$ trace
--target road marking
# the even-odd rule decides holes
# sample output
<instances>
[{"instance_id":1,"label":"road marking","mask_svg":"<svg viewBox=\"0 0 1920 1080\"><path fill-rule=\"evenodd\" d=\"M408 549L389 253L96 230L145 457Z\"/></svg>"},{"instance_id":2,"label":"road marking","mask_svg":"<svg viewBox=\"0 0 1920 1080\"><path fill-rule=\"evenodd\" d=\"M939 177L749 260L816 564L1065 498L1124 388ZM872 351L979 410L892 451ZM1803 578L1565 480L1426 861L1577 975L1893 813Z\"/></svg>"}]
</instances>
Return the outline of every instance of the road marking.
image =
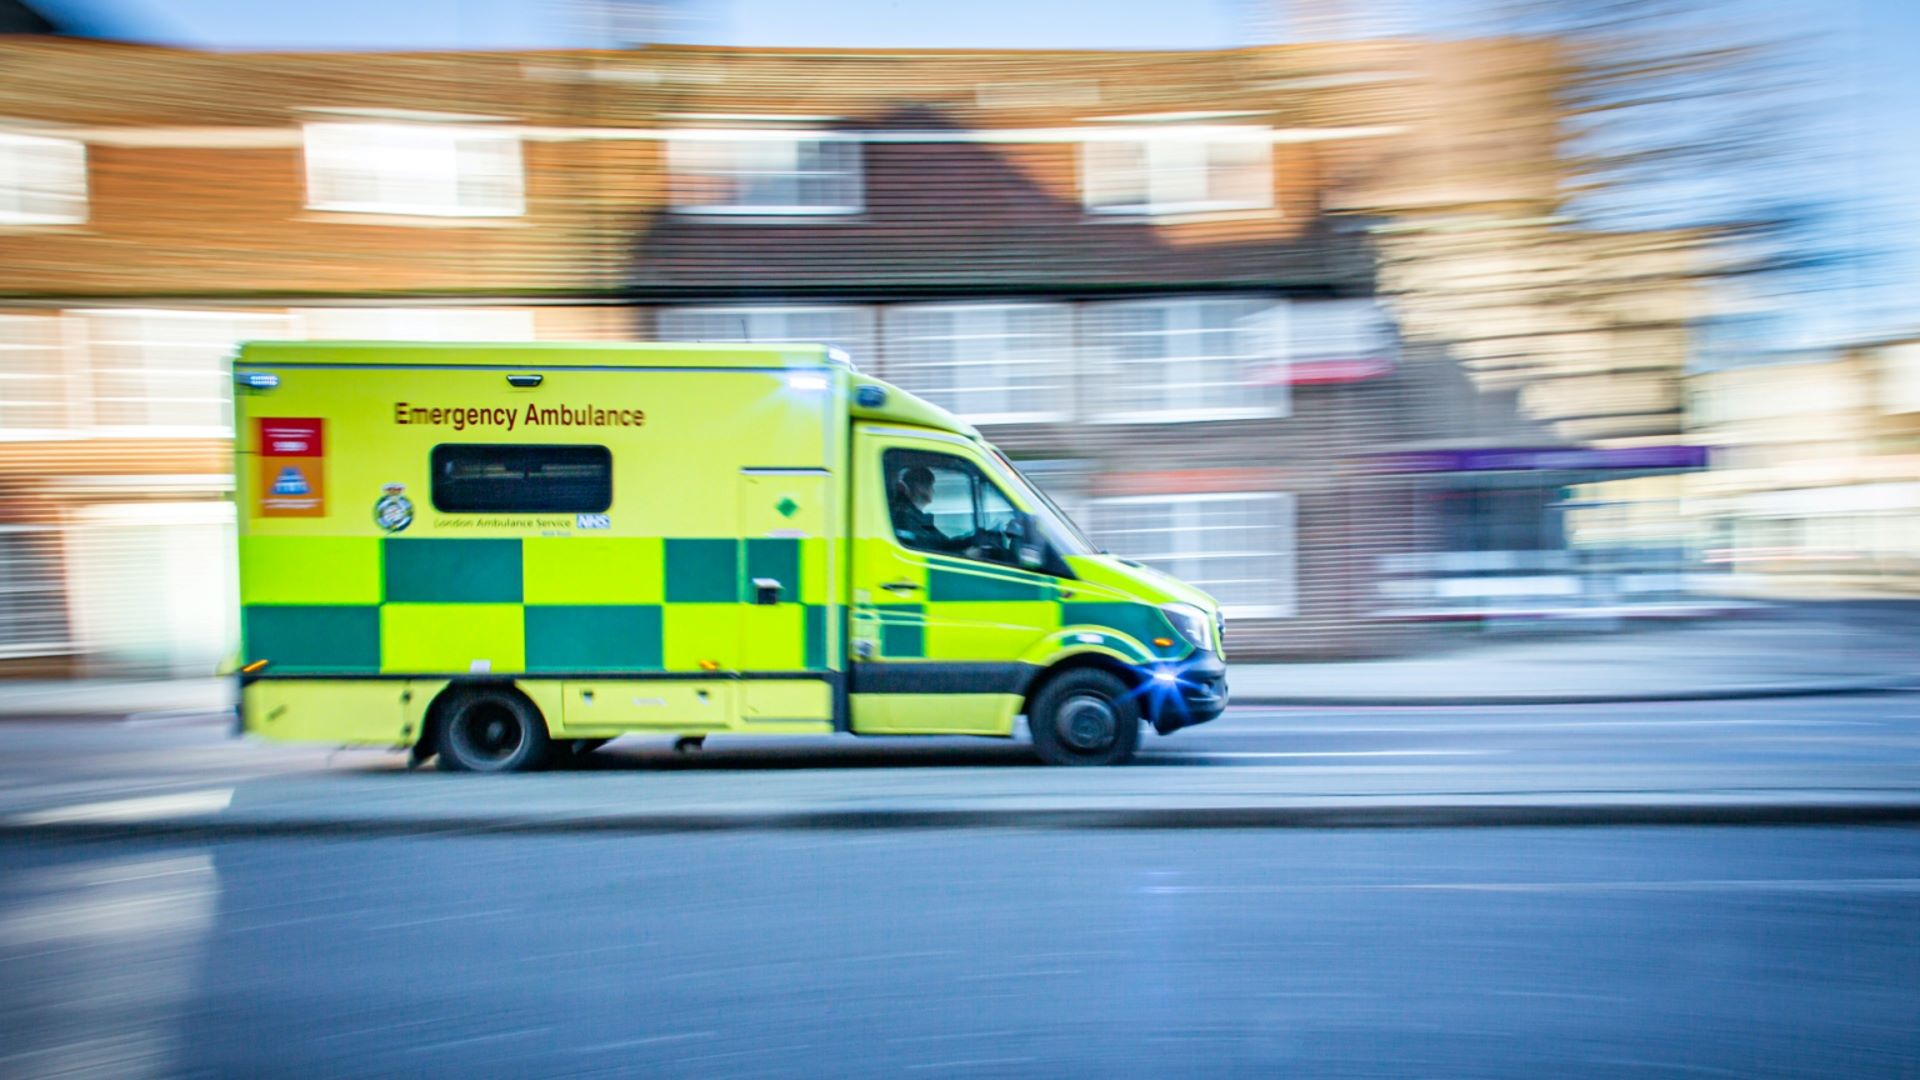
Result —
<instances>
[{"instance_id":1,"label":"road marking","mask_svg":"<svg viewBox=\"0 0 1920 1080\"><path fill-rule=\"evenodd\" d=\"M201 708L180 709L136 713L126 716L121 722L121 726L138 727L192 726L219 722L232 722L234 714L231 708L220 710Z\"/></svg>"},{"instance_id":2,"label":"road marking","mask_svg":"<svg viewBox=\"0 0 1920 1080\"><path fill-rule=\"evenodd\" d=\"M585 1054L686 1041L717 1038L717 1031L701 1031L663 1035L580 1046L571 1049L570 1053Z\"/></svg>"},{"instance_id":3,"label":"road marking","mask_svg":"<svg viewBox=\"0 0 1920 1080\"><path fill-rule=\"evenodd\" d=\"M1874 892L1902 894L1920 892L1920 878L1854 878L1850 879L1711 879L1656 881L1492 882L1460 882L1304 885L1167 885L1145 886L1137 891L1148 894L1244 895L1362 891L1399 892L1437 891L1444 892L1543 893L1566 892Z\"/></svg>"},{"instance_id":4,"label":"road marking","mask_svg":"<svg viewBox=\"0 0 1920 1080\"><path fill-rule=\"evenodd\" d=\"M79 804L17 814L10 819L14 824L37 825L98 822L103 823L129 822L220 813L229 807L234 793L232 787Z\"/></svg>"},{"instance_id":5,"label":"road marking","mask_svg":"<svg viewBox=\"0 0 1920 1080\"><path fill-rule=\"evenodd\" d=\"M1145 752L1143 756L1159 758L1257 759L1379 758L1384 757L1449 757L1482 756L1505 753L1501 750L1407 749L1403 750L1329 751L1308 752L1228 751L1166 751L1156 750Z\"/></svg>"},{"instance_id":6,"label":"road marking","mask_svg":"<svg viewBox=\"0 0 1920 1080\"><path fill-rule=\"evenodd\" d=\"M1328 734L1487 733L1589 729L1612 730L1625 728L1770 726L1823 728L1849 726L1886 727L1886 721L1838 720L1792 719L1682 719L1660 720L1562 721L1466 724L1327 726L1307 723L1287 725L1249 725L1234 723L1207 727L1200 732L1208 737L1279 734Z\"/></svg>"}]
</instances>

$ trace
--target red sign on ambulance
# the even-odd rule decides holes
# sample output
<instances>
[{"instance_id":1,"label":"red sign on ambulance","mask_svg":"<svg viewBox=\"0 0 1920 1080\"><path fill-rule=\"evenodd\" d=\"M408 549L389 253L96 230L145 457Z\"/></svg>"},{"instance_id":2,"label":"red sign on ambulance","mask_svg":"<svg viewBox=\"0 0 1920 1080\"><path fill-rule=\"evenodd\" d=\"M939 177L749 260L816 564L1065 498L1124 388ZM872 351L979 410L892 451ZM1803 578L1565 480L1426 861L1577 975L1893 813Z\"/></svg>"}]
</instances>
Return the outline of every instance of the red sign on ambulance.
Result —
<instances>
[{"instance_id":1,"label":"red sign on ambulance","mask_svg":"<svg viewBox=\"0 0 1920 1080\"><path fill-rule=\"evenodd\" d=\"M257 422L259 459L257 492L259 516L310 517L324 516L324 420L317 418L259 418Z\"/></svg>"}]
</instances>

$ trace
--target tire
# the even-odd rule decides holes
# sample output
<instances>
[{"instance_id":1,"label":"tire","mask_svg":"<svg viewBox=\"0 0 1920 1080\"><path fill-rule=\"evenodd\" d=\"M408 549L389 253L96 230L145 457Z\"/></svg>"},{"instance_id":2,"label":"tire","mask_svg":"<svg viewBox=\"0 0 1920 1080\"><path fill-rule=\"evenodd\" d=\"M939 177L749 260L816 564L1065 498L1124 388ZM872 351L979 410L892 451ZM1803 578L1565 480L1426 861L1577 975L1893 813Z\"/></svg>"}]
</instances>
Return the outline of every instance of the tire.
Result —
<instances>
[{"instance_id":1,"label":"tire","mask_svg":"<svg viewBox=\"0 0 1920 1080\"><path fill-rule=\"evenodd\" d=\"M457 691L440 710L436 743L439 766L443 771L499 773L537 769L545 765L551 746L544 720L535 705L513 689L490 687Z\"/></svg>"},{"instance_id":2,"label":"tire","mask_svg":"<svg viewBox=\"0 0 1920 1080\"><path fill-rule=\"evenodd\" d=\"M1089 668L1068 671L1050 680L1035 697L1028 715L1034 748L1043 762L1050 765L1119 765L1131 759L1139 742L1141 717L1138 701L1120 678L1108 672Z\"/></svg>"}]
</instances>

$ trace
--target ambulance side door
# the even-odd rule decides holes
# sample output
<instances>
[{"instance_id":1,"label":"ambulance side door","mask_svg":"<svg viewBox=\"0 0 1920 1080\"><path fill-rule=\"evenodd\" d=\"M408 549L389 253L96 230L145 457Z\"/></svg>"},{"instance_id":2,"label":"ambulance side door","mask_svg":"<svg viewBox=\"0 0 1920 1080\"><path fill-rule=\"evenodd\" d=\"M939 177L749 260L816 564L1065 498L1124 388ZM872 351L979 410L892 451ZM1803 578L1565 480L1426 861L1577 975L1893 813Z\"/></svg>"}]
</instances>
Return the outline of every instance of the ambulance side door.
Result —
<instances>
[{"instance_id":1,"label":"ambulance side door","mask_svg":"<svg viewBox=\"0 0 1920 1080\"><path fill-rule=\"evenodd\" d=\"M1059 590L1055 578L1021 567L1018 557L1026 513L999 485L967 439L875 426L856 434L851 683L852 729L863 732L1010 734L1029 672L1017 659L1060 625Z\"/></svg>"}]
</instances>

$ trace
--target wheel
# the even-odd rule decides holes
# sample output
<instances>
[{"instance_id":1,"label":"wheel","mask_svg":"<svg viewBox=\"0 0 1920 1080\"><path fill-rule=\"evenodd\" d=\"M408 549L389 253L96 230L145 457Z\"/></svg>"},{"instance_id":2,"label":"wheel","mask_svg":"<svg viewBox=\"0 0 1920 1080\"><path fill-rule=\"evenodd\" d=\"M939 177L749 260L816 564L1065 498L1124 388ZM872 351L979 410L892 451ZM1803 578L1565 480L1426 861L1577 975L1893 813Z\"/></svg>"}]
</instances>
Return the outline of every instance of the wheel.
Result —
<instances>
[{"instance_id":1,"label":"wheel","mask_svg":"<svg viewBox=\"0 0 1920 1080\"><path fill-rule=\"evenodd\" d=\"M440 711L437 745L439 766L444 770L496 773L535 769L545 764L550 746L544 719L530 701L512 689L490 687L459 691Z\"/></svg>"},{"instance_id":2,"label":"wheel","mask_svg":"<svg viewBox=\"0 0 1920 1080\"><path fill-rule=\"evenodd\" d=\"M1118 676L1096 669L1081 669L1067 672L1049 681L1034 699L1028 718L1036 753L1045 763L1053 765L1118 765L1130 760L1138 744L1141 717L1138 702Z\"/></svg>"}]
</instances>

